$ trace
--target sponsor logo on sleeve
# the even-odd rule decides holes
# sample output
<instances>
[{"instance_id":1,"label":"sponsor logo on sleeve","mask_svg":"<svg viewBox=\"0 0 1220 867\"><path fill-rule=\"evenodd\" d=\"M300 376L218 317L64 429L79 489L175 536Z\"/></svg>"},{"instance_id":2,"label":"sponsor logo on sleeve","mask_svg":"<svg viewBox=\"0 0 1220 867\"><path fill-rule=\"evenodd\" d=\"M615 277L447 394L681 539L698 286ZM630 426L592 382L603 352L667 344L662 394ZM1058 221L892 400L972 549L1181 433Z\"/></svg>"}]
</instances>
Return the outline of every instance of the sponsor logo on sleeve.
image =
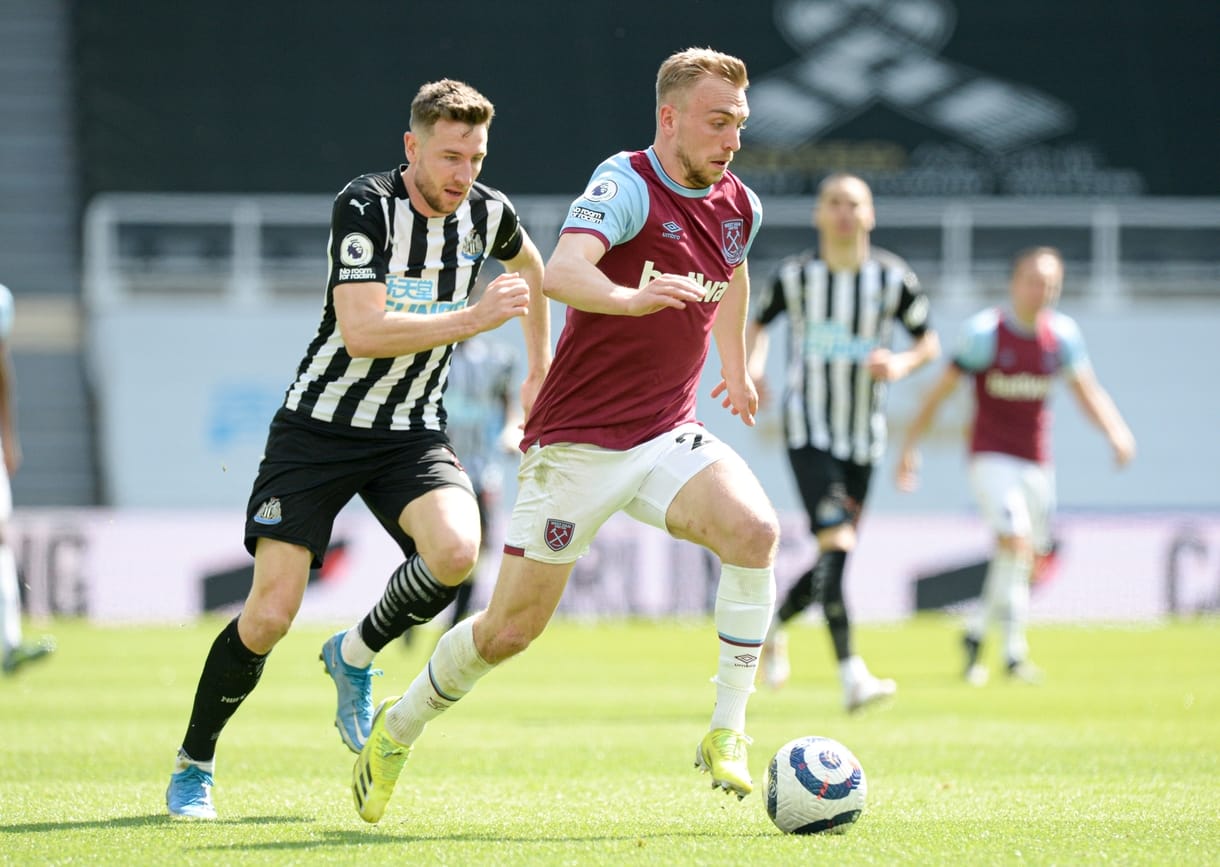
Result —
<instances>
[{"instance_id":1,"label":"sponsor logo on sleeve","mask_svg":"<svg viewBox=\"0 0 1220 867\"><path fill-rule=\"evenodd\" d=\"M571 218L594 224L601 224L605 216L604 212L591 209L577 205L572 208Z\"/></svg>"}]
</instances>

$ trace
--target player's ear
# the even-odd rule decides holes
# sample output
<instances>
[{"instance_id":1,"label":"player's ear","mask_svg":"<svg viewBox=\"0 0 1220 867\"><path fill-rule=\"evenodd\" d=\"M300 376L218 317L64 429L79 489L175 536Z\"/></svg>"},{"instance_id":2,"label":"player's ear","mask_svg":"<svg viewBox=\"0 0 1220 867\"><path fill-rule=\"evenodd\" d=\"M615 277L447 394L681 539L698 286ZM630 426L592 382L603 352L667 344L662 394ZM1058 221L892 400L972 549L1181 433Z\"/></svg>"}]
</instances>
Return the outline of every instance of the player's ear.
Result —
<instances>
[{"instance_id":1,"label":"player's ear","mask_svg":"<svg viewBox=\"0 0 1220 867\"><path fill-rule=\"evenodd\" d=\"M658 129L668 134L673 134L676 123L677 108L671 104L666 103L660 106L658 110Z\"/></svg>"},{"instance_id":2,"label":"player's ear","mask_svg":"<svg viewBox=\"0 0 1220 867\"><path fill-rule=\"evenodd\" d=\"M414 160L418 144L418 138L409 130L404 133L403 139L404 141L404 150L408 163L414 162Z\"/></svg>"}]
</instances>

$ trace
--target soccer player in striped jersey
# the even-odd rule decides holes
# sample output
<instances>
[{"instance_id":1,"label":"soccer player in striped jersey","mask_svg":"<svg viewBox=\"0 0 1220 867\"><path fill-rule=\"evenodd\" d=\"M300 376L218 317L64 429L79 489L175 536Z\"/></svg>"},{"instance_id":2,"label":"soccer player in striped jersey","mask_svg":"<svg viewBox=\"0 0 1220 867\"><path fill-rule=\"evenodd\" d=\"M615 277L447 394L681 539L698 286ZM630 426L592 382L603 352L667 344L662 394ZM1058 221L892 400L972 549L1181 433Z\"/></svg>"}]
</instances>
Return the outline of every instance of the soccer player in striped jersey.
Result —
<instances>
[{"instance_id":1,"label":"soccer player in striped jersey","mask_svg":"<svg viewBox=\"0 0 1220 867\"><path fill-rule=\"evenodd\" d=\"M749 426L753 424L758 395L746 369L744 337L749 291L746 256L761 222L758 198L728 170L748 114L746 66L738 59L709 49L690 49L669 57L659 68L656 90L656 136L650 149L613 155L598 167L584 193L573 203L547 268L546 293L569 307L552 368L525 426L520 482L498 579L487 609L444 634L428 664L401 698L380 704L369 740L352 773L357 812L368 822L379 821L409 752L427 723L461 699L496 665L525 649L544 629L560 600L575 561L586 552L599 527L618 511L713 551L723 563L714 615L720 643L712 723L698 746L695 764L710 771L713 786L742 797L753 789L746 754L745 711L774 598L773 563L779 524L763 489L741 458L695 419L699 377L714 335L724 378L710 393Z\"/></svg>"},{"instance_id":2,"label":"soccer player in striped jersey","mask_svg":"<svg viewBox=\"0 0 1220 867\"><path fill-rule=\"evenodd\" d=\"M166 796L171 815L211 819L217 815L211 799L216 741L227 721L258 683L267 655L288 630L300 606L311 569L322 565L336 514L358 494L402 550L405 560L391 575L383 597L360 623L325 642L321 656L338 692L337 729L348 748L360 752L372 721L371 666L375 654L411 624L425 623L446 607L473 568L480 545L479 512L472 485L445 433L444 392L454 344L517 318L523 323L529 364L520 398L526 412L533 404L550 363L548 304L541 293L543 262L506 196L476 181L486 156L493 105L466 83L443 80L423 85L412 102L410 130L403 136L407 163L393 171L362 175L349 183L334 200L329 247L329 276L319 328L274 419L247 510L246 545L254 557L254 582L240 615L222 630L205 661L188 726ZM506 271L472 297L481 266L489 256L504 262Z\"/></svg>"},{"instance_id":3,"label":"soccer player in striped jersey","mask_svg":"<svg viewBox=\"0 0 1220 867\"><path fill-rule=\"evenodd\" d=\"M55 650L55 642L48 636L36 642L24 642L22 633L20 587L15 557L8 535L8 523L12 510L11 476L16 472L22 462L22 452L17 431L13 367L9 349L14 317L14 298L9 288L0 283L0 447L4 456L0 466L0 638L2 642L2 670L4 675L11 675L30 662L44 658Z\"/></svg>"},{"instance_id":4,"label":"soccer player in striped jersey","mask_svg":"<svg viewBox=\"0 0 1220 867\"><path fill-rule=\"evenodd\" d=\"M870 244L875 218L871 189L861 178L848 174L832 174L821 182L813 217L818 234L818 250L784 260L771 284L759 296L747 338L750 370L766 391L762 376L768 347L766 327L782 314L787 315L789 337L782 414L789 460L820 551L816 563L795 582L778 608L763 651L764 680L773 687L783 686L790 673L784 625L816 601L821 602L836 656L846 709L852 711L897 692L894 680L875 677L855 650L844 590L847 557L857 544L857 527L875 464L883 458L886 442L885 396L887 384L902 378L939 355L939 341L929 322L929 302L915 275L902 259ZM899 324L915 339L907 350L891 351L893 334Z\"/></svg>"},{"instance_id":5,"label":"soccer player in striped jersey","mask_svg":"<svg viewBox=\"0 0 1220 867\"><path fill-rule=\"evenodd\" d=\"M1004 633L1004 655L1008 676L1027 681L1037 681L1041 673L1029 662L1026 632L1030 581L1038 558L1050 553L1055 487L1051 448L1051 414L1047 402L1055 378L1062 375L1086 416L1103 431L1119 468L1135 457L1135 439L1117 408L1093 372L1079 328L1073 319L1053 308L1062 287L1064 268L1058 249L1037 246L1016 256L1009 285L1010 309L990 308L966 321L950 363L927 394L906 435L897 467L898 488L910 492L918 486L918 442L934 420L937 410L965 375L973 379L974 409L969 445L971 486L980 511L995 535L995 548L984 579L983 597L964 630L965 680L977 686L988 680L988 671L979 660L981 644L989 626L1000 625Z\"/></svg>"}]
</instances>

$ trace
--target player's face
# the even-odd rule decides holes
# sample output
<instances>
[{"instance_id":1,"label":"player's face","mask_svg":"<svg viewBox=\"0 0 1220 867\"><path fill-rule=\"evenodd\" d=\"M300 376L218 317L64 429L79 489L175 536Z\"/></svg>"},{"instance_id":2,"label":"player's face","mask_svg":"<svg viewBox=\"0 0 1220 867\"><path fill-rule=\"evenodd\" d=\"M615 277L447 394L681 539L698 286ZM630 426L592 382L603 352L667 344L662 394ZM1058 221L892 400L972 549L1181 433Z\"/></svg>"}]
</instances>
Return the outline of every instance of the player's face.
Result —
<instances>
[{"instance_id":1,"label":"player's face","mask_svg":"<svg viewBox=\"0 0 1220 867\"><path fill-rule=\"evenodd\" d=\"M1058 259L1051 255L1038 255L1022 260L1015 268L1010 285L1010 290L1015 313L1023 317L1033 317L1042 309L1053 305L1059 297L1063 276L1062 266Z\"/></svg>"},{"instance_id":2,"label":"player's face","mask_svg":"<svg viewBox=\"0 0 1220 867\"><path fill-rule=\"evenodd\" d=\"M673 125L675 156L683 175L678 181L685 186L694 189L706 188L722 179L741 143L741 133L749 113L744 89L717 78L705 75L676 100L685 104L668 106L673 112Z\"/></svg>"},{"instance_id":3,"label":"player's face","mask_svg":"<svg viewBox=\"0 0 1220 867\"><path fill-rule=\"evenodd\" d=\"M443 119L437 121L431 130L417 134L409 132L404 137L408 167L405 178L413 206L425 216L442 216L453 213L462 203L480 172L487 150L488 128L486 124L474 126L457 121Z\"/></svg>"},{"instance_id":4,"label":"player's face","mask_svg":"<svg viewBox=\"0 0 1220 867\"><path fill-rule=\"evenodd\" d=\"M872 231L875 222L871 192L866 184L856 178L842 178L827 185L820 195L814 215L815 225L822 235L832 239L844 241L853 240Z\"/></svg>"}]
</instances>

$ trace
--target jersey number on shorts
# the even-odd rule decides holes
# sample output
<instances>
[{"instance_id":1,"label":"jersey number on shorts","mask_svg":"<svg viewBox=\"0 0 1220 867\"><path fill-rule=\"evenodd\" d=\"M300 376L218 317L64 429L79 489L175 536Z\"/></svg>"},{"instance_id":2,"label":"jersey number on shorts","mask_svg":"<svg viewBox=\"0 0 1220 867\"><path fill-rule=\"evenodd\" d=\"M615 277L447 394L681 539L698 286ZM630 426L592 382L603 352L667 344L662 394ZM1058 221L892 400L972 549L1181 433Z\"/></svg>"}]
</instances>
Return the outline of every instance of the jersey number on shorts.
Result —
<instances>
[{"instance_id":1,"label":"jersey number on shorts","mask_svg":"<svg viewBox=\"0 0 1220 867\"><path fill-rule=\"evenodd\" d=\"M688 433L684 433L675 439L677 443L685 443L688 438L692 438L691 449L692 451L700 447L703 443L703 436L699 433L692 434Z\"/></svg>"}]
</instances>

